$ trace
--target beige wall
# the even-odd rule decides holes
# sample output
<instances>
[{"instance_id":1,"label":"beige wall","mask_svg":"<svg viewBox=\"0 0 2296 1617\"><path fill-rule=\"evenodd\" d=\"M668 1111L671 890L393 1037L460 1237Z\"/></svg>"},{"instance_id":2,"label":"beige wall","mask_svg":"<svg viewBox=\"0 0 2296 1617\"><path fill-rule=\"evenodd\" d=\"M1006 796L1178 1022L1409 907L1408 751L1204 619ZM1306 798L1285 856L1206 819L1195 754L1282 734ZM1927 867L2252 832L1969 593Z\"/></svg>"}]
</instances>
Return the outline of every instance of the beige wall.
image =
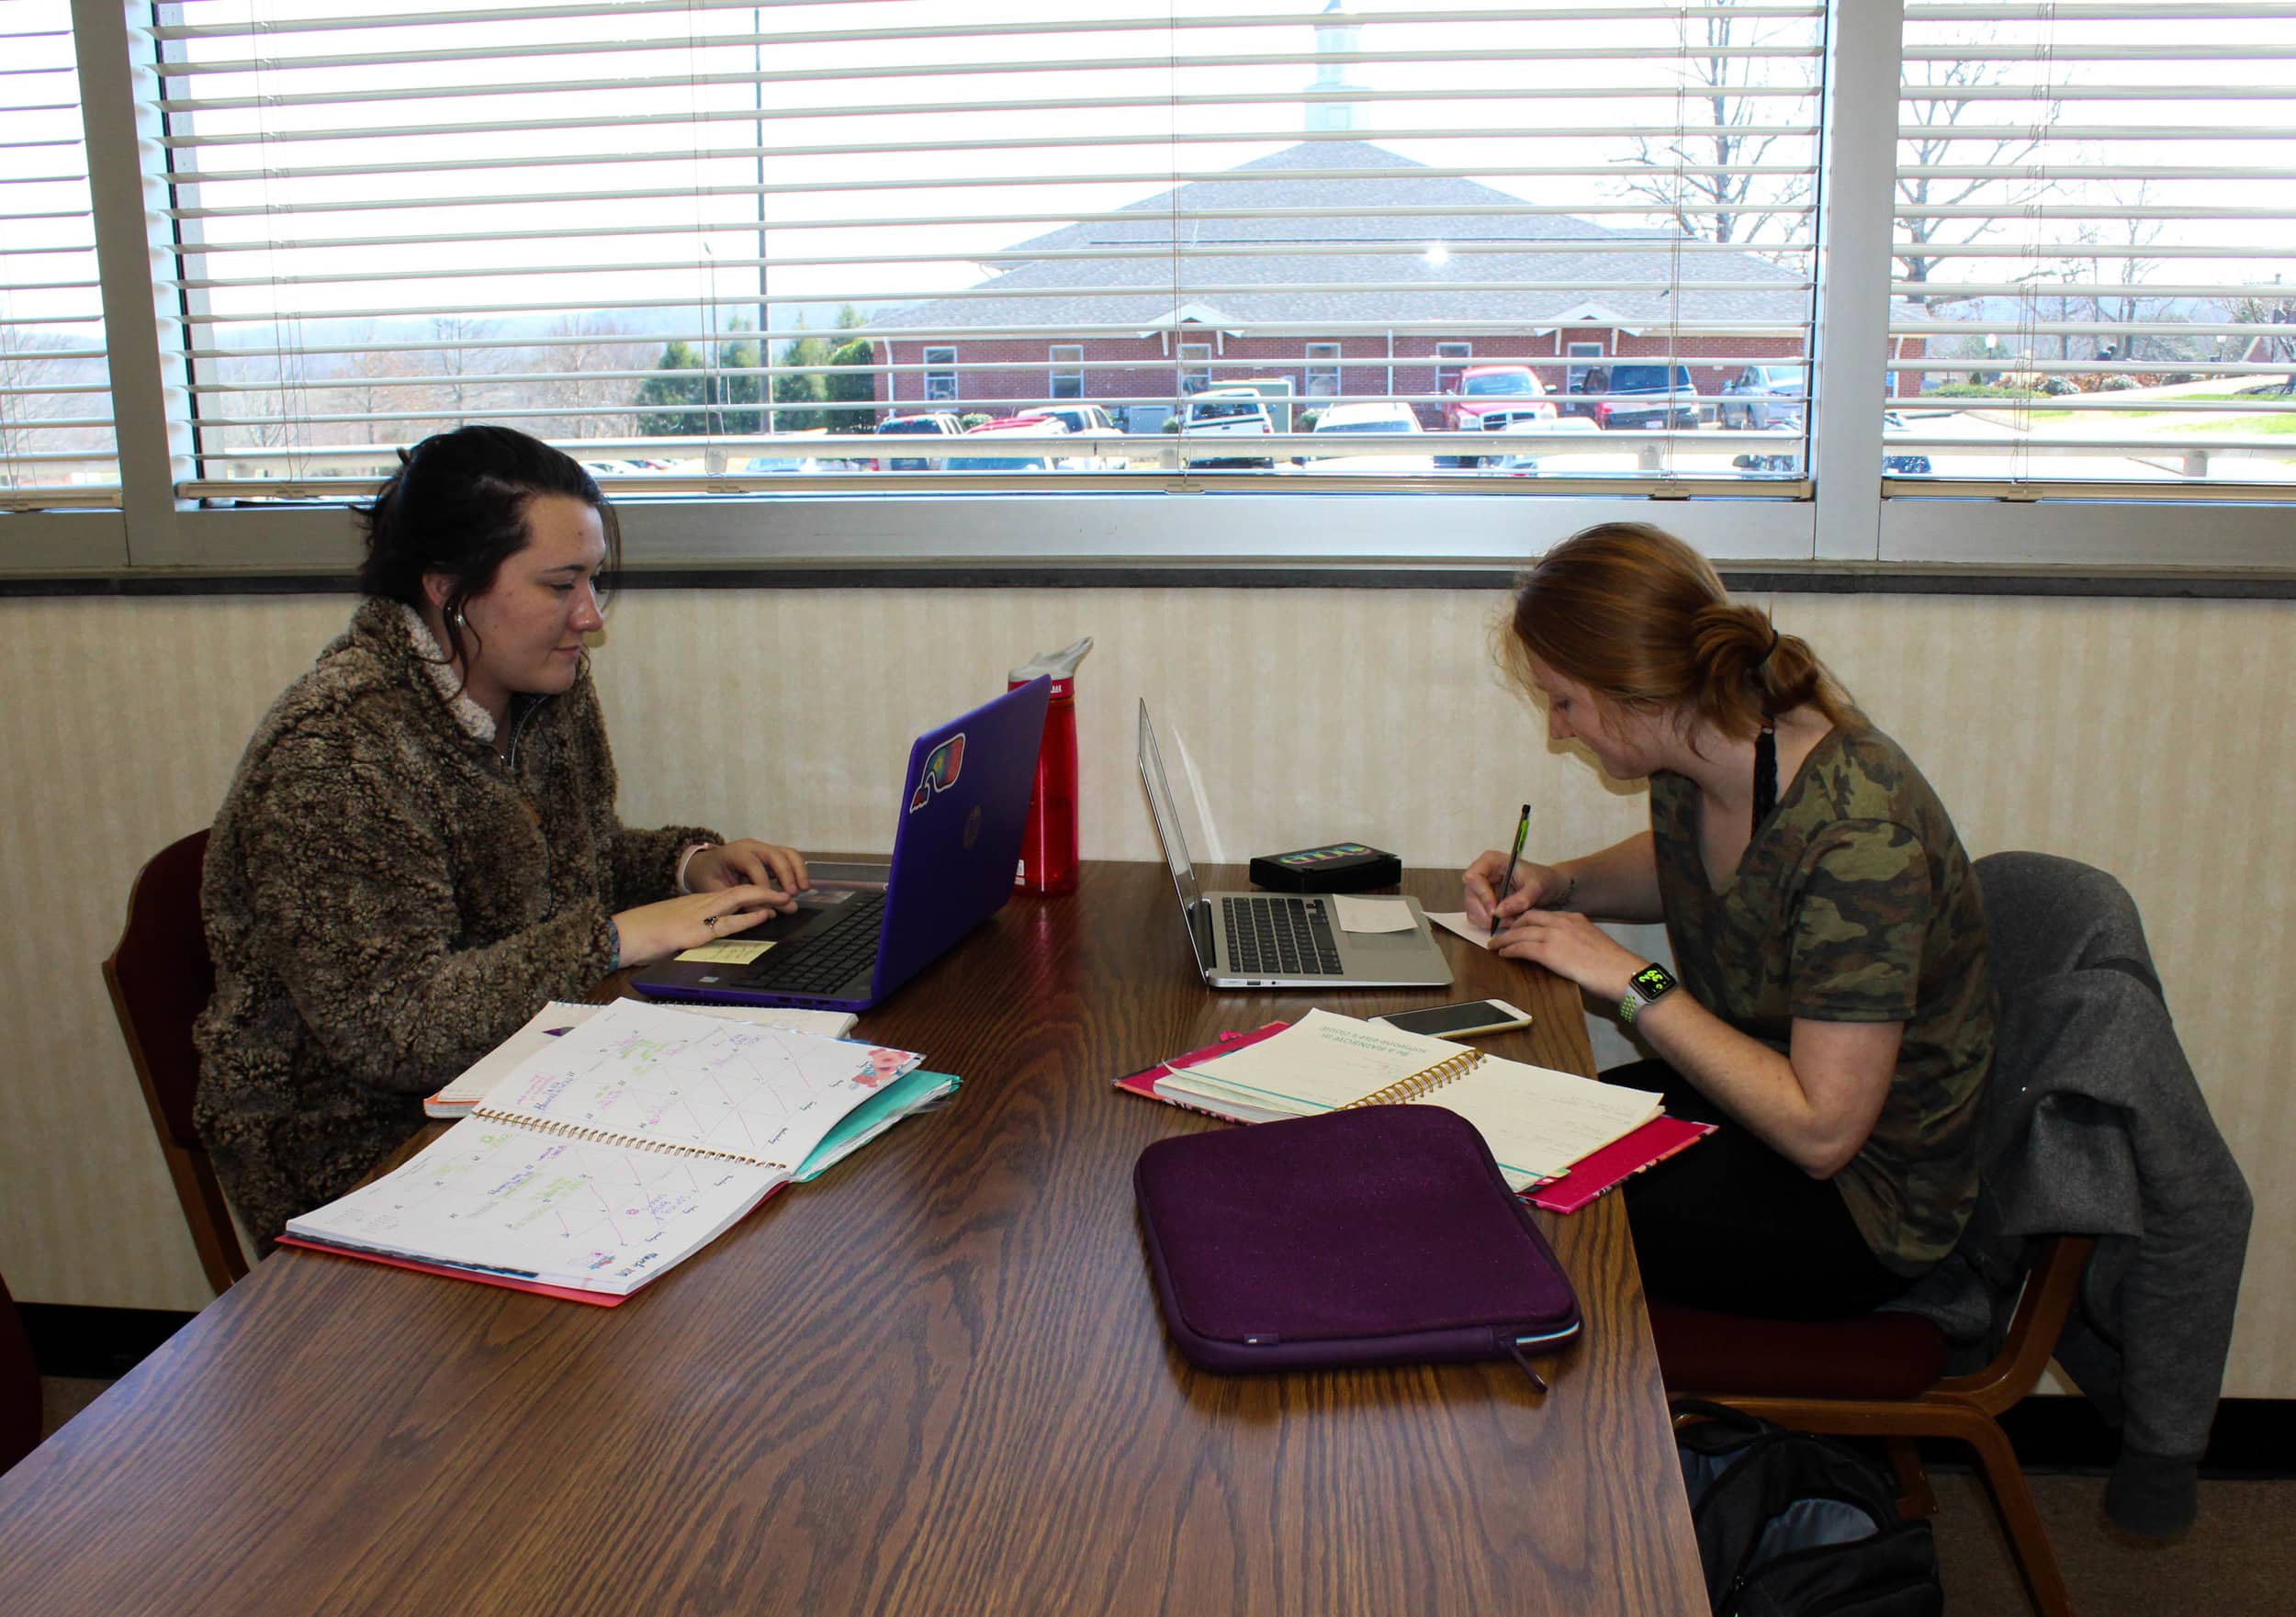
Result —
<instances>
[{"instance_id":1,"label":"beige wall","mask_svg":"<svg viewBox=\"0 0 2296 1617\"><path fill-rule=\"evenodd\" d=\"M1132 769L1133 700L1145 694L1206 775L1226 856L1352 835L1400 851L1412 864L1457 863L1507 834L1518 803L1534 802L1534 849L1560 854L1627 833L1641 822L1639 794L1604 785L1576 755L1548 750L1533 717L1491 672L1487 628L1497 597L1443 591L957 590L635 592L622 598L598 669L618 750L625 819L691 818L811 846L888 847L906 741L922 725L1000 688L1007 666L1089 632L1099 641L1080 679L1086 853L1146 859L1154 846ZM1789 595L1771 601L1783 625L1813 640L1871 713L1924 763L1973 851L2044 848L2115 870L2143 905L2192 1061L2257 1194L2257 1219L2228 1395L2296 1397L2296 1284L2278 1256L2296 1241L2296 1180L2272 1170L2296 1148L2296 1112L2276 1101L2296 1032L2296 1000L2281 991L2296 843L2285 780L2296 745L2296 604ZM0 1269L19 1299L191 1309L205 1292L96 967L115 939L130 876L151 851L209 818L259 712L347 616L347 599L0 600L6 940L0 985L7 1128L0 1133Z\"/></svg>"}]
</instances>

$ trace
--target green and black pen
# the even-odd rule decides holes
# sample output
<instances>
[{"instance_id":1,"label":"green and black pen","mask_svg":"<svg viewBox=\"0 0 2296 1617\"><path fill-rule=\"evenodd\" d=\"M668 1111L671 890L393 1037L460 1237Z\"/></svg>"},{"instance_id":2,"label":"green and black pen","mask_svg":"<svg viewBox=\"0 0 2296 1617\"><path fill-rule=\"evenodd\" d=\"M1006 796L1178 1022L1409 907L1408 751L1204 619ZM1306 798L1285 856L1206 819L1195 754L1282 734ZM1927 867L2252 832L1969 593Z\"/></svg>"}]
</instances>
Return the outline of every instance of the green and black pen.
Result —
<instances>
[{"instance_id":1,"label":"green and black pen","mask_svg":"<svg viewBox=\"0 0 2296 1617\"><path fill-rule=\"evenodd\" d=\"M1498 920L1497 907L1503 903L1511 890L1514 871L1520 859L1526 838L1531 804L1523 803L1511 853L1492 909L1492 919L1495 925Z\"/></svg>"}]
</instances>

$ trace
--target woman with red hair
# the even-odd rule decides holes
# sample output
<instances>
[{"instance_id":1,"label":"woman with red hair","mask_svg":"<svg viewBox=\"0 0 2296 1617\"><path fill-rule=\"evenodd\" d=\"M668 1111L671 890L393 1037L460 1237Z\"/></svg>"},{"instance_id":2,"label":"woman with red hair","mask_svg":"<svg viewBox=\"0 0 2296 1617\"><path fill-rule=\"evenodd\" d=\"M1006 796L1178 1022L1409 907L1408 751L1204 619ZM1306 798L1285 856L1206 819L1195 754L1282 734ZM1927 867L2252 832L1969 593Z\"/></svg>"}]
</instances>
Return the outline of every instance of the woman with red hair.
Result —
<instances>
[{"instance_id":1,"label":"woman with red hair","mask_svg":"<svg viewBox=\"0 0 2296 1617\"><path fill-rule=\"evenodd\" d=\"M1604 1076L1665 1094L1669 1113L1718 1122L1717 1134L1624 1187L1645 1282L1655 1297L1779 1318L1846 1317L1880 1305L1952 1251L1975 1201L1975 1108L1992 1055L1994 1010L1978 887L1949 814L1903 749L1864 719L1804 640L1780 632L1761 608L1732 601L1710 564L1682 542L1648 524L1610 523L1577 533L1534 566L1518 590L1504 656L1514 674L1546 704L1549 738L1581 743L1609 777L1649 780L1650 828L1612 847L1546 865L1487 851L1468 871L1465 905L1500 953L1536 962L1609 1001L1657 1057ZM1600 928L1597 920L1667 924L1673 971L1638 956Z\"/></svg>"}]
</instances>

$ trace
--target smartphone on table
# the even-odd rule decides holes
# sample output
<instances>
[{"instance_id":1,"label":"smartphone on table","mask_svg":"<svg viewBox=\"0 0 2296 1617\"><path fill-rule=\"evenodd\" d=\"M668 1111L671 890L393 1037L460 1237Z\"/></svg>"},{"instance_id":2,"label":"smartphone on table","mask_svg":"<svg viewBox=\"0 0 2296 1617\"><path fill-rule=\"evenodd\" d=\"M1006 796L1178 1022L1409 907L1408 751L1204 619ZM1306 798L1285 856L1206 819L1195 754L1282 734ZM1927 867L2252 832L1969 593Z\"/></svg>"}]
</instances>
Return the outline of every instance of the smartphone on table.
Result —
<instances>
[{"instance_id":1,"label":"smartphone on table","mask_svg":"<svg viewBox=\"0 0 2296 1617\"><path fill-rule=\"evenodd\" d=\"M1436 1038L1455 1039L1528 1026L1533 1019L1530 1014L1504 1001L1483 999L1392 1013L1368 1018L1407 1031Z\"/></svg>"}]
</instances>

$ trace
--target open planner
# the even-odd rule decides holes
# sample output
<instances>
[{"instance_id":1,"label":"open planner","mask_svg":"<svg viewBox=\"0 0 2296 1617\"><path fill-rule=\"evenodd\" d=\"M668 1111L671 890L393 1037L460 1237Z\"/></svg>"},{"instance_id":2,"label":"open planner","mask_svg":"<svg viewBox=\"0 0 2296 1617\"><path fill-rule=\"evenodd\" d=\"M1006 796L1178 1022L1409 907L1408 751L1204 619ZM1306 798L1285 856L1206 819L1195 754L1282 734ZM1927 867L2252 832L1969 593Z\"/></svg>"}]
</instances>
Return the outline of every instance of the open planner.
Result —
<instances>
[{"instance_id":1,"label":"open planner","mask_svg":"<svg viewBox=\"0 0 2296 1617\"><path fill-rule=\"evenodd\" d=\"M288 1222L285 1242L605 1303L618 1300L708 1243L786 1182L809 1179L903 1117L957 1087L957 1079L920 1071L917 1054L627 999L600 1009L513 1064L467 1117L388 1175Z\"/></svg>"},{"instance_id":2,"label":"open planner","mask_svg":"<svg viewBox=\"0 0 2296 1617\"><path fill-rule=\"evenodd\" d=\"M550 1001L528 1022L444 1087L423 1101L427 1116L450 1119L467 1117L514 1068L600 1012L604 1005L578 1002ZM680 1007L689 1012L838 1038L850 1030L858 1018L851 1013L775 1007L687 1005Z\"/></svg>"},{"instance_id":3,"label":"open planner","mask_svg":"<svg viewBox=\"0 0 2296 1617\"><path fill-rule=\"evenodd\" d=\"M1516 1191L1567 1173L1573 1164L1660 1117L1660 1095L1508 1060L1455 1043L1319 1010L1266 1037L1238 1039L1221 1051L1189 1064L1170 1063L1151 1085L1156 1097L1239 1121L1258 1122L1364 1106L1398 1103L1438 1105L1463 1117L1482 1135L1509 1185Z\"/></svg>"}]
</instances>

